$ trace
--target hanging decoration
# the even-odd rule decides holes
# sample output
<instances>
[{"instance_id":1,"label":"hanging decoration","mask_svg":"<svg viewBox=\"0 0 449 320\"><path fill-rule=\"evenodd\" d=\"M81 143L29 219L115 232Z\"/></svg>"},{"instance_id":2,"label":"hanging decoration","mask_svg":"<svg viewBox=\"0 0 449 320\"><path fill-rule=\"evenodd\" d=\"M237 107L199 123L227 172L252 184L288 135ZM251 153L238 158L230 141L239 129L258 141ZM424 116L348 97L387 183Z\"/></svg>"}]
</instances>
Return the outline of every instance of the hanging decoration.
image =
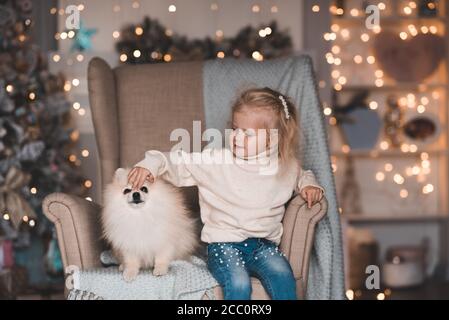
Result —
<instances>
[{"instance_id":1,"label":"hanging decoration","mask_svg":"<svg viewBox=\"0 0 449 320\"><path fill-rule=\"evenodd\" d=\"M97 33L97 29L90 28L86 28L84 25L83 21L80 21L80 28L76 30L71 31L74 32L73 40L71 48L71 52L78 52L76 51L82 52L87 51L92 49L92 37Z\"/></svg>"},{"instance_id":2,"label":"hanging decoration","mask_svg":"<svg viewBox=\"0 0 449 320\"><path fill-rule=\"evenodd\" d=\"M119 53L121 62L133 64L146 63L155 63L177 61L204 60L229 57L242 58L253 58L259 61L292 54L292 39L287 31L280 31L276 21L271 22L268 26L264 25L257 28L248 26L240 30L235 37L224 37L220 35L215 38L195 39L191 40L184 36L176 34L165 27L156 19L146 17L141 24L124 27L120 33L120 38L116 45L117 52Z\"/></svg>"},{"instance_id":3,"label":"hanging decoration","mask_svg":"<svg viewBox=\"0 0 449 320\"><path fill-rule=\"evenodd\" d=\"M399 35L388 32L384 32L376 36L374 44L374 52L378 62L387 75L398 81L407 82L414 82L423 81L435 72L445 56L445 41L443 37L433 34L419 34L409 40L402 40Z\"/></svg>"}]
</instances>

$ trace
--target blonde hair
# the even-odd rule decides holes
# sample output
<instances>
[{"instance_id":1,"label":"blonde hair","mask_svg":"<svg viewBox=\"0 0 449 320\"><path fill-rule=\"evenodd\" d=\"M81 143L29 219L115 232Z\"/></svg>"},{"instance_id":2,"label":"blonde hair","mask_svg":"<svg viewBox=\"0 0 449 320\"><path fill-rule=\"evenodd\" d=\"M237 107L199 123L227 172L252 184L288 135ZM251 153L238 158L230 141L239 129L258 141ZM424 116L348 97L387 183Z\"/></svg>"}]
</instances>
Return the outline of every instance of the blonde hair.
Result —
<instances>
[{"instance_id":1,"label":"blonde hair","mask_svg":"<svg viewBox=\"0 0 449 320\"><path fill-rule=\"evenodd\" d=\"M298 122L296 109L291 99L279 92L268 87L258 88L257 87L244 90L244 91L239 94L232 105L232 114L242 111L246 108L266 110L272 111L276 118L275 123L278 130L279 144L279 159L281 164L285 164L293 160L297 160L299 127ZM286 110L279 96L283 96L287 106Z\"/></svg>"}]
</instances>

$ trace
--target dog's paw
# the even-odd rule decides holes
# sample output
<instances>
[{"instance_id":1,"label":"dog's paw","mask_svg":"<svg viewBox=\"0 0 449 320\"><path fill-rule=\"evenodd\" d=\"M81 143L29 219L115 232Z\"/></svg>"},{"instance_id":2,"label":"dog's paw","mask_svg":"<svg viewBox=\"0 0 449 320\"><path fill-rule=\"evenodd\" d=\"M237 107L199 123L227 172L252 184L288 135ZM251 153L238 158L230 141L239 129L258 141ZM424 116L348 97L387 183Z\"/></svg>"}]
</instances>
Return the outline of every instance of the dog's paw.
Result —
<instances>
[{"instance_id":1,"label":"dog's paw","mask_svg":"<svg viewBox=\"0 0 449 320\"><path fill-rule=\"evenodd\" d=\"M162 276L167 274L168 272L168 266L166 265L158 265L154 267L153 272L152 272L154 276Z\"/></svg>"},{"instance_id":2,"label":"dog's paw","mask_svg":"<svg viewBox=\"0 0 449 320\"><path fill-rule=\"evenodd\" d=\"M130 268L123 270L123 277L126 282L131 282L135 280L139 272L139 270L137 269L128 269Z\"/></svg>"}]
</instances>

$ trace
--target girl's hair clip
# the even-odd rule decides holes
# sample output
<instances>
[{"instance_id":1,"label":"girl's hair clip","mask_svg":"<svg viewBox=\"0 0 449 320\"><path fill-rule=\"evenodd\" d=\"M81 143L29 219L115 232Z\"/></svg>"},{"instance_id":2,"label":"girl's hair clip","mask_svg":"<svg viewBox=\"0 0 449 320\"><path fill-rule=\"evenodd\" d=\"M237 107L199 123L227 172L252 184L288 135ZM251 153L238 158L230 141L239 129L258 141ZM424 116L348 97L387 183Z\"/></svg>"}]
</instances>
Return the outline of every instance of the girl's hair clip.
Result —
<instances>
[{"instance_id":1,"label":"girl's hair clip","mask_svg":"<svg viewBox=\"0 0 449 320\"><path fill-rule=\"evenodd\" d=\"M287 103L285 99L282 95L279 95L279 99L280 99L284 108L284 110L285 116L287 120L290 119L290 114L289 112Z\"/></svg>"}]
</instances>

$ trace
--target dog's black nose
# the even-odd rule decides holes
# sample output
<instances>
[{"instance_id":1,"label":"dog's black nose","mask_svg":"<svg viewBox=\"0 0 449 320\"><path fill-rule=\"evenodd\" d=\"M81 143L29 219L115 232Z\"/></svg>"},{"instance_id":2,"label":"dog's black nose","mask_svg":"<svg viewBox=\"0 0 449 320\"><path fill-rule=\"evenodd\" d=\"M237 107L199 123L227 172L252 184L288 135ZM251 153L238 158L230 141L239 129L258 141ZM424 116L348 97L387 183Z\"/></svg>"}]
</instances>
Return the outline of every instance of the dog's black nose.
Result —
<instances>
[{"instance_id":1,"label":"dog's black nose","mask_svg":"<svg viewBox=\"0 0 449 320\"><path fill-rule=\"evenodd\" d=\"M133 196L133 200L140 200L140 193L139 192L135 192L131 195Z\"/></svg>"}]
</instances>

